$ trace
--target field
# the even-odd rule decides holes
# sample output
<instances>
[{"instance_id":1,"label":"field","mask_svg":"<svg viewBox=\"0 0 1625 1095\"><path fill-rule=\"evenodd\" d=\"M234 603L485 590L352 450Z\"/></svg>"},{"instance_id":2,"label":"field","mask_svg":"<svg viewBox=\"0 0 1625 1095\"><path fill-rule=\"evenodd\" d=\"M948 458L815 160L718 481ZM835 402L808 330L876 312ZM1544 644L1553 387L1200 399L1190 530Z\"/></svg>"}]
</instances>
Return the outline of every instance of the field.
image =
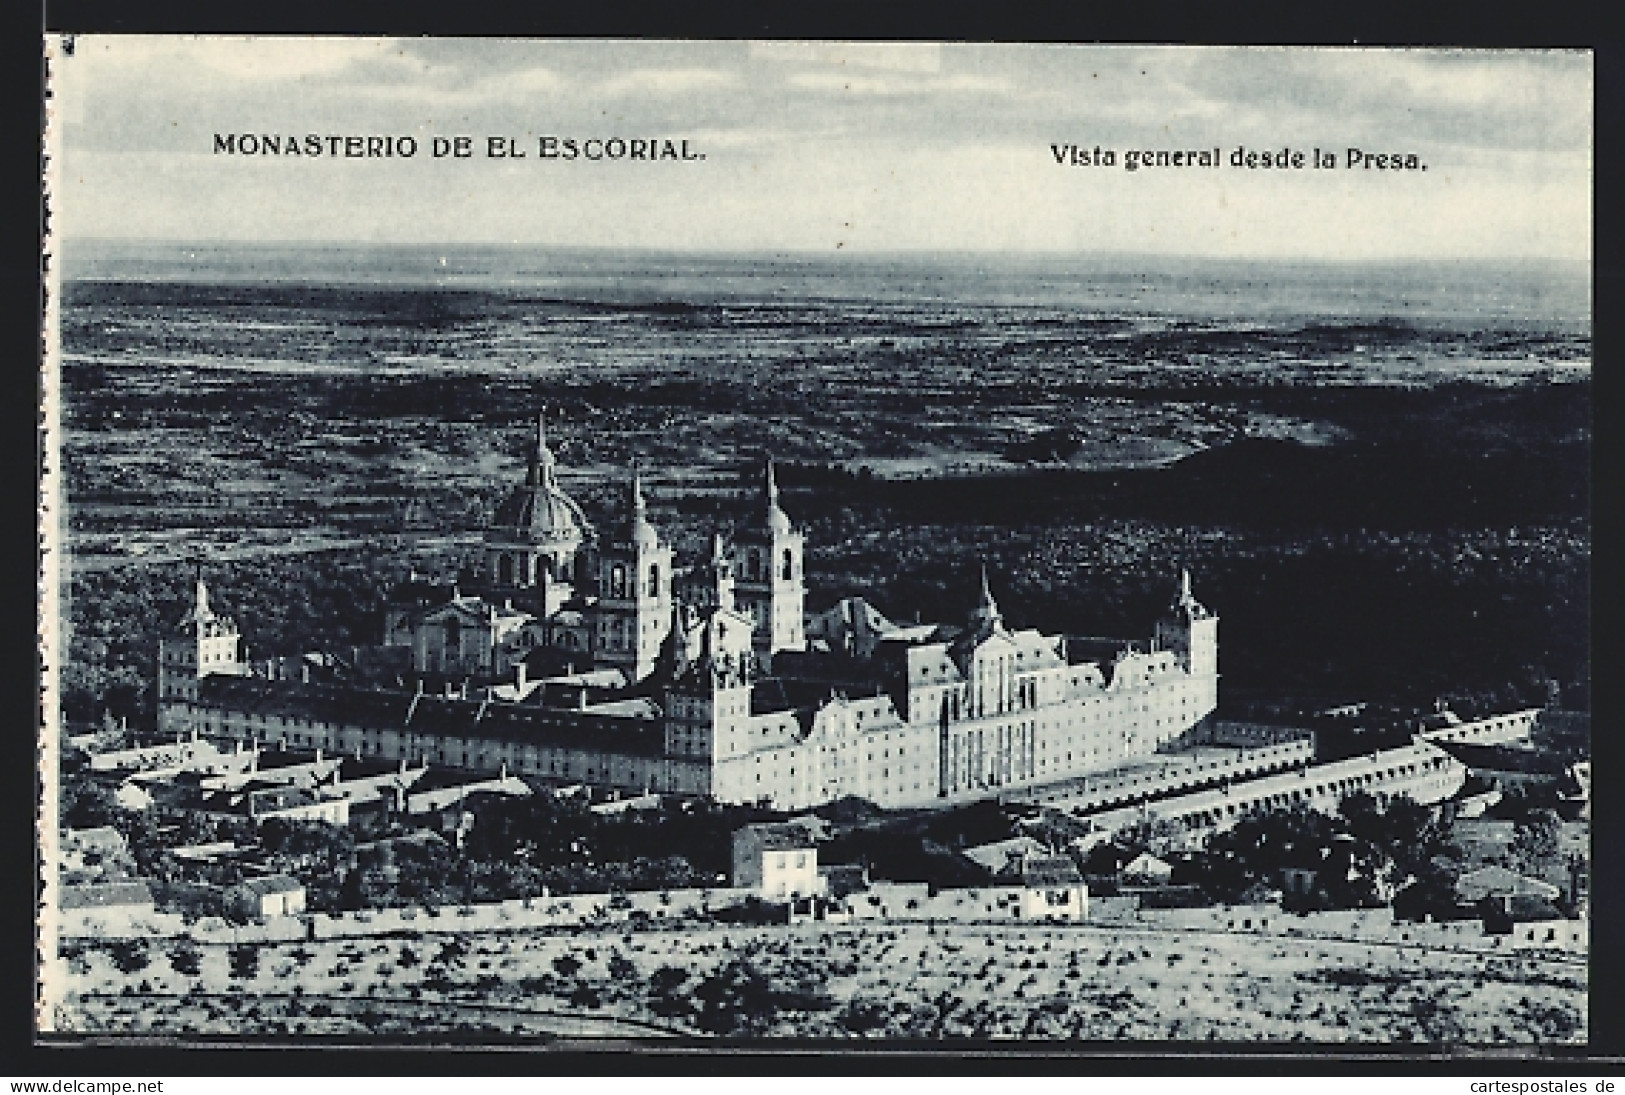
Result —
<instances>
[{"instance_id":1,"label":"field","mask_svg":"<svg viewBox=\"0 0 1625 1095\"><path fill-rule=\"evenodd\" d=\"M1587 703L1591 351L1584 269L1193 267L788 263L709 259L671 266L627 256L478 255L449 283L416 252L385 252L275 256L288 280L264 281L264 255L227 253L105 265L65 284L62 340L70 646L65 659L64 708L76 722L113 714L150 724L153 644L159 628L182 613L196 559L257 658L376 643L384 591L412 571L455 575L505 493L520 481L534 414L545 405L563 483L599 525L616 520L630 461L640 461L654 519L685 561L750 513L762 454L778 458L787 511L807 528L811 610L860 594L894 619L959 619L986 562L1009 620L1047 630L1138 636L1165 601L1178 564L1193 568L1202 598L1224 616L1226 697L1292 694L1416 702L1463 694L1496 703L1541 702L1555 680L1571 705Z\"/></svg>"},{"instance_id":2,"label":"field","mask_svg":"<svg viewBox=\"0 0 1625 1095\"><path fill-rule=\"evenodd\" d=\"M759 1038L1009 1039L1110 1041L1506 1044L1582 1041L1586 1027L1586 969L1584 961L1480 954L1321 939L1105 927L996 927L895 924L709 928L669 932L457 935L267 946L233 956L231 947L197 947L195 972L179 973L168 955L178 944L154 944L143 969L122 973L109 952L91 948L68 957L67 991L59 1014L64 1030L193 1035L423 1035L577 1039L714 1035Z\"/></svg>"}]
</instances>

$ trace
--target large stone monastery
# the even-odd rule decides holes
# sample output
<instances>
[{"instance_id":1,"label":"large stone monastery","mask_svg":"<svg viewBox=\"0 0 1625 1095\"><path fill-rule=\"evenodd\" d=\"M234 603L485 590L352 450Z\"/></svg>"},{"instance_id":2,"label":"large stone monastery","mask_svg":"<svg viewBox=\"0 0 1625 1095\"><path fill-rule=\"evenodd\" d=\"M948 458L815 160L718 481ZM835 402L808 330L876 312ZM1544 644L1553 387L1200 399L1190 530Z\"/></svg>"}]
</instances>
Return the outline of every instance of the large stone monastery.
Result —
<instances>
[{"instance_id":1,"label":"large stone monastery","mask_svg":"<svg viewBox=\"0 0 1625 1095\"><path fill-rule=\"evenodd\" d=\"M465 586L406 586L387 610L383 645L411 667L404 690L286 679L250 671L235 623L213 611L201 580L194 608L160 650L160 729L229 745L252 742L510 773L640 791L703 795L794 810L853 795L893 808L988 796L1120 766L1181 735L1214 709L1217 699L1217 617L1196 601L1185 573L1165 615L1143 641L1080 639L1009 626L985 576L963 623L895 625L859 598L809 617L805 610L804 537L783 509L769 461L757 517L713 539L708 556L680 569L649 515L637 474L631 477L624 522L601 534L558 483L555 460L539 423L526 481L507 499L485 537L476 580Z\"/></svg>"}]
</instances>

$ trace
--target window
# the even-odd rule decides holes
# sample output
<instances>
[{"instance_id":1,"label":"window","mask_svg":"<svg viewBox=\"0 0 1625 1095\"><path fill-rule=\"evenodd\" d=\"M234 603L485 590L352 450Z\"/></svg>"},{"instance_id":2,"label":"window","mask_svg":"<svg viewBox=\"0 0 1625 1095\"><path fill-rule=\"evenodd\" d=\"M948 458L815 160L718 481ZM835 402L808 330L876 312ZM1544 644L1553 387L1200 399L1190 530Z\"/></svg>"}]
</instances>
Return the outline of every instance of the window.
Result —
<instances>
[{"instance_id":1,"label":"window","mask_svg":"<svg viewBox=\"0 0 1625 1095\"><path fill-rule=\"evenodd\" d=\"M791 580L794 576L794 561L793 552L789 549L785 549L782 554L781 563L781 575L784 580Z\"/></svg>"},{"instance_id":2,"label":"window","mask_svg":"<svg viewBox=\"0 0 1625 1095\"><path fill-rule=\"evenodd\" d=\"M657 563L650 566L648 582L648 596L653 597L658 597L660 590L660 569Z\"/></svg>"}]
</instances>

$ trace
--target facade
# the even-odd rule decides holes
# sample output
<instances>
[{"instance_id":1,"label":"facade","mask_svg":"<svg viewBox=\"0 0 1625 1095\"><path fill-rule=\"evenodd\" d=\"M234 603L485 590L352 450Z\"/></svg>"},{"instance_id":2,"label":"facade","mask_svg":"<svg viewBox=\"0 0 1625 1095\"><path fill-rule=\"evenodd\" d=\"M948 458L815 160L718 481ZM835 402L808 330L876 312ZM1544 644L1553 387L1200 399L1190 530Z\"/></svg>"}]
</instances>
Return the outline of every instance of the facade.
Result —
<instances>
[{"instance_id":1,"label":"facade","mask_svg":"<svg viewBox=\"0 0 1625 1095\"><path fill-rule=\"evenodd\" d=\"M1088 918L1088 890L1084 880L1073 860L1066 856L1035 856L1024 861L1021 868L1021 915L1026 920L1082 921Z\"/></svg>"},{"instance_id":2,"label":"facade","mask_svg":"<svg viewBox=\"0 0 1625 1095\"><path fill-rule=\"evenodd\" d=\"M782 902L823 895L825 883L818 870L816 846L803 826L784 824L747 825L734 832L732 840L732 883L734 888L748 890L765 900Z\"/></svg>"},{"instance_id":3,"label":"facade","mask_svg":"<svg viewBox=\"0 0 1625 1095\"><path fill-rule=\"evenodd\" d=\"M895 625L858 598L807 621L802 535L784 511L771 462L765 470L761 515L712 540L707 558L681 570L648 514L639 476L631 479L626 520L612 533L598 534L558 484L553 457L539 426L526 480L502 507L481 548L482 588L436 595L415 584L386 612L384 644L409 647L413 667L421 674L463 674L462 683L443 692L366 690L329 683L259 679L245 670L234 624L215 624L202 585L187 627L220 646L206 657L171 659L160 706L160 729L224 746L254 741L342 755L577 781L623 790L698 795L795 811L853 795L892 809L987 798L1113 769L1174 742L1212 711L1217 700L1217 617L1195 599L1187 573L1149 640L1083 640L1008 626L985 573L965 623ZM528 675L542 650L562 673Z\"/></svg>"},{"instance_id":4,"label":"facade","mask_svg":"<svg viewBox=\"0 0 1625 1095\"><path fill-rule=\"evenodd\" d=\"M248 918L265 918L302 914L306 907L306 889L298 880L286 875L279 874L246 880L228 888L225 894L225 903L230 910Z\"/></svg>"}]
</instances>

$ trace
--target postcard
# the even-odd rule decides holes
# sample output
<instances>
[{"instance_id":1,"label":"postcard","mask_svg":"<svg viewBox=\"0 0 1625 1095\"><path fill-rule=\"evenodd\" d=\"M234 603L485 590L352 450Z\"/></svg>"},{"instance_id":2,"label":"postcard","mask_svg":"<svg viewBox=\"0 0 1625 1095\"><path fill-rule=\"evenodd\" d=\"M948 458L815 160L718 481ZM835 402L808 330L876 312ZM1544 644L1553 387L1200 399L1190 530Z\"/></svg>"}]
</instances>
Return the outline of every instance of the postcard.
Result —
<instances>
[{"instance_id":1,"label":"postcard","mask_svg":"<svg viewBox=\"0 0 1625 1095\"><path fill-rule=\"evenodd\" d=\"M1048 1047L1509 1048L1534 1054L1587 1039L1589 986L1592 62L1590 52L1108 46L902 42L260 38L52 35L49 64L40 642L45 668L38 1037L375 1045Z\"/></svg>"}]
</instances>

